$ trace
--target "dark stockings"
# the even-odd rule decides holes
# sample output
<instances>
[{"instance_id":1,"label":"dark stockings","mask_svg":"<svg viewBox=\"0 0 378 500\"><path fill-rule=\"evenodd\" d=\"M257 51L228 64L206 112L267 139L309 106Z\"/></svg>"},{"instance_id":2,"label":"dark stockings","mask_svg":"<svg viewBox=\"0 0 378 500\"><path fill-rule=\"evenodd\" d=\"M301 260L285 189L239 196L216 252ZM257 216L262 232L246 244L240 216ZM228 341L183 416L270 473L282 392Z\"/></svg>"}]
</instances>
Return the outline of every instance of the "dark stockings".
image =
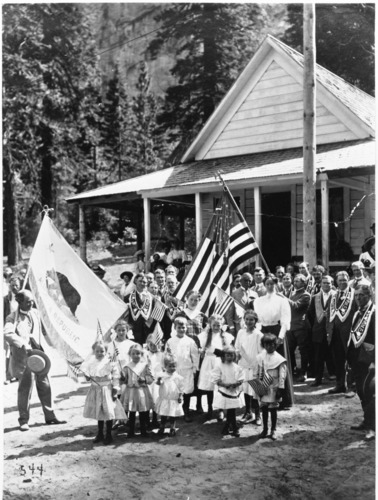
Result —
<instances>
[{"instance_id":1,"label":"dark stockings","mask_svg":"<svg viewBox=\"0 0 378 500\"><path fill-rule=\"evenodd\" d=\"M189 394L184 394L183 397L183 410L185 414L187 414L189 413L190 403L190 399L191 395ZM197 408L198 406L198 398L197 400ZM199 401L201 401L200 399Z\"/></svg>"},{"instance_id":2,"label":"dark stockings","mask_svg":"<svg viewBox=\"0 0 378 500\"><path fill-rule=\"evenodd\" d=\"M268 430L268 415L270 411L271 417L271 431L275 431L276 430L277 420L277 409L269 409L266 407L262 407L261 409L262 413L263 425L263 430L267 432Z\"/></svg>"},{"instance_id":3,"label":"dark stockings","mask_svg":"<svg viewBox=\"0 0 378 500\"><path fill-rule=\"evenodd\" d=\"M245 408L245 413L251 413L251 403L252 397L246 393L244 393L245 404L246 410Z\"/></svg>"},{"instance_id":4,"label":"dark stockings","mask_svg":"<svg viewBox=\"0 0 378 500\"><path fill-rule=\"evenodd\" d=\"M235 431L237 429L236 418L236 410L234 409L228 409L226 414L226 418L228 426L231 431Z\"/></svg>"}]
</instances>

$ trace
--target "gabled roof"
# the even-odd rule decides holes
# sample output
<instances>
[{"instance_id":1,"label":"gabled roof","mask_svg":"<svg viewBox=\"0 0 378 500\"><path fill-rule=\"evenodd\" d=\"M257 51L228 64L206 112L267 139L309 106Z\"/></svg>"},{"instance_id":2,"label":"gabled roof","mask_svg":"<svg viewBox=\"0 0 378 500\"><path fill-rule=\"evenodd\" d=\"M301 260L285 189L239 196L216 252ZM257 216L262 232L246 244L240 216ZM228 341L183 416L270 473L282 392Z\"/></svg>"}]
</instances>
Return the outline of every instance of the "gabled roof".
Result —
<instances>
[{"instance_id":1,"label":"gabled roof","mask_svg":"<svg viewBox=\"0 0 378 500\"><path fill-rule=\"evenodd\" d=\"M185 153L181 159L181 163L198 160L295 147L300 145L303 132L303 71L304 57L298 52L272 37L268 35L256 53ZM317 64L316 68L317 88L317 143L321 144L375 137L375 99Z\"/></svg>"}]
</instances>

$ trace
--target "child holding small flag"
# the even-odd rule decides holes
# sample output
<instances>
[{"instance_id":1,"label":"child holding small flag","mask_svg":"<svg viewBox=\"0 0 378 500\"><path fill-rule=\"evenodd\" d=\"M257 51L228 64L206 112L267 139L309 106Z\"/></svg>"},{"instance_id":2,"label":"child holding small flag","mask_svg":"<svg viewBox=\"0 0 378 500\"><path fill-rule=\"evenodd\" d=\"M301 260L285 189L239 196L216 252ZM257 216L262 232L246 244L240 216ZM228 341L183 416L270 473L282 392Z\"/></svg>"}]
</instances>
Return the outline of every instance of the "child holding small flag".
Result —
<instances>
[{"instance_id":1,"label":"child holding small flag","mask_svg":"<svg viewBox=\"0 0 378 500\"><path fill-rule=\"evenodd\" d=\"M130 362L129 351L134 342L127 337L129 330L128 324L125 320L121 319L117 321L117 322L114 328L115 334L114 340L109 339L108 348L108 353L111 358L115 361L119 363L121 367ZM112 336L114 338L114 332Z\"/></svg>"},{"instance_id":2,"label":"child holding small flag","mask_svg":"<svg viewBox=\"0 0 378 500\"><path fill-rule=\"evenodd\" d=\"M139 412L140 428L142 436L148 436L147 428L148 424L148 415L150 410L153 409L154 405L149 386L153 381L153 377L148 362L144 359L142 346L135 344L130 349L129 354L132 360L124 366L122 372L124 376L126 387L125 391L121 396L121 401L124 407L125 411L129 412L129 428L128 437L133 437L135 434L135 428L136 412Z\"/></svg>"},{"instance_id":3,"label":"child holding small flag","mask_svg":"<svg viewBox=\"0 0 378 500\"><path fill-rule=\"evenodd\" d=\"M117 397L119 386L120 371L117 366L107 355L107 346L101 341L96 341L92 348L93 353L87 360L83 362L80 368L88 380L92 381L84 406L84 417L98 420L98 432L93 442L96 443L104 441L104 444L110 444L112 440L111 432L113 419L126 419L126 415ZM106 435L104 440L104 422L106 422Z\"/></svg>"},{"instance_id":4,"label":"child holding small flag","mask_svg":"<svg viewBox=\"0 0 378 500\"><path fill-rule=\"evenodd\" d=\"M268 437L268 414L271 413L271 433L269 437L273 440L276 440L277 410L279 406L279 402L284 394L285 381L287 372L286 359L276 351L277 345L277 338L274 334L266 333L261 340L261 344L264 349L257 357L258 367L253 377L263 381L265 373L271 380L266 394L260 397L260 404L263 420L263 430L258 437L263 438Z\"/></svg>"},{"instance_id":5,"label":"child holding small flag","mask_svg":"<svg viewBox=\"0 0 378 500\"><path fill-rule=\"evenodd\" d=\"M158 434L163 436L166 423L169 418L170 425L170 436L176 436L175 421L176 418L184 415L182 404L182 400L184 389L184 378L176 372L177 366L176 361L173 355L167 353L164 357L164 372L159 375L157 380L157 384L159 387L159 396L156 402L156 411L161 417L161 422Z\"/></svg>"},{"instance_id":6,"label":"child holding small flag","mask_svg":"<svg viewBox=\"0 0 378 500\"><path fill-rule=\"evenodd\" d=\"M175 357L177 364L177 373L182 376L184 380L183 393L184 393L183 398L184 402L183 407L186 422L192 421L189 415L190 397L194 390L194 374L198 371L199 361L199 351L196 344L192 338L187 335L187 319L182 316L177 316L174 321L174 324L176 335L168 340L165 347L165 351Z\"/></svg>"}]
</instances>

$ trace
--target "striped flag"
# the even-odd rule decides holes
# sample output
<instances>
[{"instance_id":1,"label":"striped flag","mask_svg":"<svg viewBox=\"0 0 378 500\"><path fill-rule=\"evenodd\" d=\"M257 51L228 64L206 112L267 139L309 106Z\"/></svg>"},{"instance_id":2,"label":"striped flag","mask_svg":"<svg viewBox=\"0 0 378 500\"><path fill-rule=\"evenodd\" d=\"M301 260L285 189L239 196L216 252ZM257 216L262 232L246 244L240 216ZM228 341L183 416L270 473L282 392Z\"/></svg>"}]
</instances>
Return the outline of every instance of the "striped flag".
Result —
<instances>
[{"instance_id":1,"label":"striped flag","mask_svg":"<svg viewBox=\"0 0 378 500\"><path fill-rule=\"evenodd\" d=\"M168 309L166 305L160 301L156 296L155 298L155 305L150 317L150 318L154 319L159 322L162 320L165 312Z\"/></svg>"},{"instance_id":2,"label":"striped flag","mask_svg":"<svg viewBox=\"0 0 378 500\"><path fill-rule=\"evenodd\" d=\"M198 308L205 314L213 314L217 299L217 286L229 294L233 273L244 268L249 264L257 259L260 254L260 250L250 230L227 187L225 187L222 197L213 216L204 238L196 253L191 265L179 286L175 292L175 296L182 301L190 290L197 290L201 295L201 301Z\"/></svg>"},{"instance_id":3,"label":"striped flag","mask_svg":"<svg viewBox=\"0 0 378 500\"><path fill-rule=\"evenodd\" d=\"M159 323L157 323L154 330L152 334L151 341L154 345L155 344L158 348L163 338L163 333Z\"/></svg>"},{"instance_id":4,"label":"striped flag","mask_svg":"<svg viewBox=\"0 0 378 500\"><path fill-rule=\"evenodd\" d=\"M214 313L223 316L225 315L229 308L232 304L233 300L233 298L222 289L215 285L216 287L217 292L216 301L216 305L214 311Z\"/></svg>"},{"instance_id":5,"label":"striped flag","mask_svg":"<svg viewBox=\"0 0 378 500\"><path fill-rule=\"evenodd\" d=\"M99 320L97 320L97 333L96 342L102 341L103 343L104 339L104 338L101 327Z\"/></svg>"},{"instance_id":6,"label":"striped flag","mask_svg":"<svg viewBox=\"0 0 378 500\"><path fill-rule=\"evenodd\" d=\"M113 352L111 356L110 355L110 359L112 362L116 362L118 359L119 353L120 355L119 350L114 341L113 342Z\"/></svg>"},{"instance_id":7,"label":"striped flag","mask_svg":"<svg viewBox=\"0 0 378 500\"><path fill-rule=\"evenodd\" d=\"M75 364L67 360L67 376L76 382L79 382L80 368L81 363L77 363Z\"/></svg>"}]
</instances>

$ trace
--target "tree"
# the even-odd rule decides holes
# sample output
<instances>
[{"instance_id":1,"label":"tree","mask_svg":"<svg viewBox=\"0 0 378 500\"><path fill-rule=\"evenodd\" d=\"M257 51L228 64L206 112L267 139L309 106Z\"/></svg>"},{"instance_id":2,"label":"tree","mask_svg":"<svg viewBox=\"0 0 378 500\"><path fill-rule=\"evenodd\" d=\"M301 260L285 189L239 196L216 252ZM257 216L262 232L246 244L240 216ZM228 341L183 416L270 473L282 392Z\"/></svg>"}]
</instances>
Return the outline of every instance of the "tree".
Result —
<instances>
[{"instance_id":1,"label":"tree","mask_svg":"<svg viewBox=\"0 0 378 500\"><path fill-rule=\"evenodd\" d=\"M171 139L180 139L189 133L198 131L211 114L256 50L264 35L263 29L267 20L267 12L262 4L224 4L220 3L190 4L177 3L167 5L156 19L162 26L156 38L151 42L149 48L151 56L155 58L168 39L176 45L177 61L171 71L177 83L167 89L164 110L159 117L160 126L169 130Z\"/></svg>"},{"instance_id":2,"label":"tree","mask_svg":"<svg viewBox=\"0 0 378 500\"><path fill-rule=\"evenodd\" d=\"M5 179L5 191L9 190L9 201L5 206L5 218L8 235L13 231L18 235L17 218L12 216L15 197L13 179L17 178L22 183L24 196L16 210L20 216L20 222L35 218L44 204L57 209L57 198L63 198L74 189L74 185L83 171L76 166L83 163L87 152L85 146L91 133L89 124L97 110L94 96L98 94L99 84L94 38L91 33L89 19L84 9L71 4L15 4L3 6L3 119L4 141L4 171L9 173ZM15 253L11 243L7 251L9 263L16 263L19 257ZM32 242L33 238L29 222L27 234ZM9 238L9 242L17 240L17 236ZM66 210L60 203L59 212Z\"/></svg>"},{"instance_id":3,"label":"tree","mask_svg":"<svg viewBox=\"0 0 378 500\"><path fill-rule=\"evenodd\" d=\"M368 4L349 3L351 4L316 4L316 40L317 62L329 70L368 93L374 95L375 84L374 75L375 55L374 51L375 29L375 4ZM290 4L288 8L288 18L289 26L284 36L283 41L303 53L303 4Z\"/></svg>"}]
</instances>

